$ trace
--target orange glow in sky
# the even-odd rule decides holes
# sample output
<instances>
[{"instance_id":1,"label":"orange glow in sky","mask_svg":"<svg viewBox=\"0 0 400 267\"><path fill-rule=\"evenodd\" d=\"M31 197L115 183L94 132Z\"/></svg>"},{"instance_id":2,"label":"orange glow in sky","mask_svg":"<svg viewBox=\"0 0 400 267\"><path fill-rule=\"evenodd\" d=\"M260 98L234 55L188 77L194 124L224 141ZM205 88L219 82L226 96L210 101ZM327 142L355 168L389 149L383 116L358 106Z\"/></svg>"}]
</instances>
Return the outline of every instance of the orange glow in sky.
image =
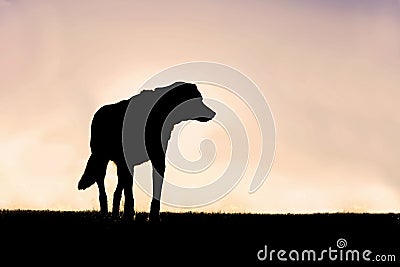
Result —
<instances>
[{"instance_id":1,"label":"orange glow in sky","mask_svg":"<svg viewBox=\"0 0 400 267\"><path fill-rule=\"evenodd\" d=\"M212 61L234 67L252 79L262 91L268 101L276 122L276 155L270 174L260 189L255 194L248 194L248 186L255 168L252 154L247 171L238 186L224 198L211 205L191 210L200 211L296 213L349 211L398 212L400 205L400 173L398 169L400 154L400 120L398 102L400 95L400 3L394 0L370 1L254 1L24 1L0 0L0 123L0 209L98 210L97 187L78 192L77 185L89 155L89 129L92 116L100 106L131 97L147 79L167 67L190 61ZM185 144L210 137L222 148L218 153L218 160L205 176L190 177L167 165L166 178L186 184L206 183L221 171L230 153L224 149L230 141L218 127L193 124L182 137L183 154L194 159L199 156L197 146L192 148ZM252 153L258 153L256 127L244 105L214 88L198 86L205 97L224 97L247 123L248 132L252 139ZM148 211L150 198L139 189L135 188L136 209ZM116 168L110 163L106 178L110 201L116 182ZM151 177L150 164L144 164L136 169L136 174ZM163 205L162 211L188 211Z\"/></svg>"}]
</instances>

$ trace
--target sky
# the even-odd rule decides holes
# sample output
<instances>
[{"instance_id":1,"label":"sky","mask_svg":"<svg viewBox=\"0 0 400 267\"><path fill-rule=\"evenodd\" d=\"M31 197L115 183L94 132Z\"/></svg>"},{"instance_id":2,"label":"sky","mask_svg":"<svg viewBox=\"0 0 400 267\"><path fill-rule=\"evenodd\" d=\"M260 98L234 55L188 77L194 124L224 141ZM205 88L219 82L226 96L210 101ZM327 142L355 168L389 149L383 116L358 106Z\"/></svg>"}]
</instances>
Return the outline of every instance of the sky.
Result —
<instances>
[{"instance_id":1,"label":"sky","mask_svg":"<svg viewBox=\"0 0 400 267\"><path fill-rule=\"evenodd\" d=\"M335 1L331 0L267 1L210 1L36 1L0 0L0 195L0 209L95 210L99 209L96 186L80 192L77 185L89 155L89 127L94 112L102 106L134 95L145 81L165 68L186 62L199 61L217 62L235 68L250 78L262 91L274 116L276 131L276 145L275 158L269 175L259 190L252 194L247 193L254 171L254 154L250 155L250 162L242 180L228 195L210 205L189 209L162 205L162 211L189 211L276 213L351 212L400 212L400 172L398 168L400 156L400 121L398 103L400 96L400 2L395 0L370 1L364 0ZM166 179L195 184L207 183L220 172L227 160L229 137L215 125L191 124L182 136L183 153L192 160L199 156L198 146L188 146L204 137L214 140L217 149L217 160L207 174L190 176L167 164ZM246 128L251 139L257 137L256 128L244 106L217 88L198 86L204 97L215 97L229 104L248 124ZM135 203L137 211L148 211L151 198L135 185ZM117 181L115 166L110 163L107 170L106 183L110 200ZM150 164L137 166L136 174L151 177ZM252 153L258 149L257 141L251 141Z\"/></svg>"}]
</instances>

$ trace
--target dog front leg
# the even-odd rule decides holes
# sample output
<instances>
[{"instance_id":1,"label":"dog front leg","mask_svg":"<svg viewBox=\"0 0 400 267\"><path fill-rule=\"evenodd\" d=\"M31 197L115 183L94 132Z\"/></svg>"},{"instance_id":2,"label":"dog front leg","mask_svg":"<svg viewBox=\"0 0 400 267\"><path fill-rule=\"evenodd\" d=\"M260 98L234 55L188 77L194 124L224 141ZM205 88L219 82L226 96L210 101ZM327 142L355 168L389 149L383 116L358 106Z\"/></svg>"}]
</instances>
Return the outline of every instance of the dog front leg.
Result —
<instances>
[{"instance_id":1,"label":"dog front leg","mask_svg":"<svg viewBox=\"0 0 400 267\"><path fill-rule=\"evenodd\" d=\"M160 204L162 188L164 178L165 168L165 159L163 160L154 161L152 162L153 166L153 196L150 209L150 213L149 220L151 221L155 221L155 222L160 220L159 214L160 210Z\"/></svg>"}]
</instances>

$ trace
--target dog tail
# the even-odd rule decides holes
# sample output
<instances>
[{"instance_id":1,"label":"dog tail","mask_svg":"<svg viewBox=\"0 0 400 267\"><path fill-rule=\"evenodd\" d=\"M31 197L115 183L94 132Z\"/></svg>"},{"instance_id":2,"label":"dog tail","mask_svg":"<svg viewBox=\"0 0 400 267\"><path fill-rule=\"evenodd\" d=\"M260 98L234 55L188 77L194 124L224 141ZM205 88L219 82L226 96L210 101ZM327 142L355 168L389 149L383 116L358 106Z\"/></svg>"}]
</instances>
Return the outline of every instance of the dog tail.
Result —
<instances>
[{"instance_id":1,"label":"dog tail","mask_svg":"<svg viewBox=\"0 0 400 267\"><path fill-rule=\"evenodd\" d=\"M98 156L92 153L87 163L86 167L82 176L78 183L78 190L82 190L86 189L96 183L97 181L104 180L106 172L108 161L108 160L100 156Z\"/></svg>"}]
</instances>

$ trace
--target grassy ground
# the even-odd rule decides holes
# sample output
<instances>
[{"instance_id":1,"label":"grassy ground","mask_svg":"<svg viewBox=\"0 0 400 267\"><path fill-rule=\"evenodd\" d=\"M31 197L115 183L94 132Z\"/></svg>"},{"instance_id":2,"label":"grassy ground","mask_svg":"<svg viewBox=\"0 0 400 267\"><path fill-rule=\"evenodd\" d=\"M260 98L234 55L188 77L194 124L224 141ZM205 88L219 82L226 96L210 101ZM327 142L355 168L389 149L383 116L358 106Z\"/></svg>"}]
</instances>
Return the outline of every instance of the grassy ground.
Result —
<instances>
[{"instance_id":1,"label":"grassy ground","mask_svg":"<svg viewBox=\"0 0 400 267\"><path fill-rule=\"evenodd\" d=\"M372 250L373 254L395 255L396 262L380 262L379 266L386 265L397 266L400 260L400 214L358 214L348 213L295 215L253 214L161 213L162 224L151 224L146 221L147 213L138 213L135 220L129 221L113 220L108 217L102 217L95 211L79 212L37 211L23 210L0 210L0 240L2 247L0 256L3 260L13 253L20 255L10 257L15 264L21 261L46 261L55 257L57 264L65 261L85 263L92 265L108 261L128 263L145 262L149 264L161 261L171 263L182 262L189 265L193 263L234 263L243 262L249 265L283 265L276 257L274 263L257 260L257 252L267 246L269 250L297 250L312 249L317 251L330 248L337 249L337 239L346 239L347 245L344 249ZM331 260L324 258L325 264L332 264ZM358 263L364 265L366 261ZM294 265L296 261L289 264Z\"/></svg>"}]
</instances>

